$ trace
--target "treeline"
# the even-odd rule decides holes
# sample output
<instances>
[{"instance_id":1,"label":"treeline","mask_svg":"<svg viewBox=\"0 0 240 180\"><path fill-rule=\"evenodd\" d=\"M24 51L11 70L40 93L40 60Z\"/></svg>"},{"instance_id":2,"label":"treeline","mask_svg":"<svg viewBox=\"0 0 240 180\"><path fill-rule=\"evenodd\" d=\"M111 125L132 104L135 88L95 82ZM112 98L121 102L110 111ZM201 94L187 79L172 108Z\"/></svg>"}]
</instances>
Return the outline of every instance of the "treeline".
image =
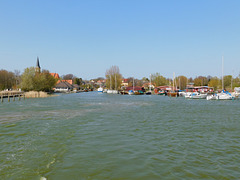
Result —
<instances>
[{"instance_id":1,"label":"treeline","mask_svg":"<svg viewBox=\"0 0 240 180\"><path fill-rule=\"evenodd\" d=\"M36 73L34 67L29 67L31 68L26 68L22 74L18 71L13 72L5 70L0 70L0 90L9 89L21 89L25 91L35 90L36 91L43 91L50 92L55 85L57 81L49 72L48 70L44 70L40 73ZM179 88L183 90L186 89L187 85L191 83L192 85L197 86L206 86L213 87L215 91L222 89L222 79L217 77L205 76L200 76L193 78L188 78L184 76L177 76L174 81L175 87ZM134 80L134 86L144 86L151 81L156 86L173 85L173 79L164 77L159 73L155 73L148 77L144 77L141 79L136 79L132 77L125 78L129 86L133 86L133 78ZM118 67L117 66L113 66L106 71L106 86L113 89L117 88L119 89L122 82L122 76ZM224 84L224 88L231 91L236 87L240 87L240 75L234 79L231 75L228 75L223 78ZM69 80L69 79L73 80L74 84L82 85L83 81L81 78L78 78L72 74L62 75L61 79Z\"/></svg>"},{"instance_id":2,"label":"treeline","mask_svg":"<svg viewBox=\"0 0 240 180\"><path fill-rule=\"evenodd\" d=\"M0 70L0 90L11 89L20 89L24 91L41 91L50 92L56 84L58 79L54 78L49 72L48 70L44 70L43 69L41 73L36 72L34 67L28 67L30 68L26 68L22 74L19 73L21 72L16 70L13 72L5 70ZM64 75L59 79L68 80L73 80L73 83L76 84L81 85L82 83L82 79L77 77L72 74L66 74L68 75Z\"/></svg>"}]
</instances>

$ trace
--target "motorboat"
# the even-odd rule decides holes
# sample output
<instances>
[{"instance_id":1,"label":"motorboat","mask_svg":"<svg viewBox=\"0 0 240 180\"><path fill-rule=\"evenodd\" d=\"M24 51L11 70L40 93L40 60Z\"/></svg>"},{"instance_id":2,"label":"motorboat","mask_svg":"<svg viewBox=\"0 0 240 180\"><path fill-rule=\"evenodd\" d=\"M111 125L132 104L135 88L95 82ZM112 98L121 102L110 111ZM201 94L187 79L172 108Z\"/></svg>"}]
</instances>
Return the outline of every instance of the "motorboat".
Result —
<instances>
[{"instance_id":1,"label":"motorboat","mask_svg":"<svg viewBox=\"0 0 240 180\"><path fill-rule=\"evenodd\" d=\"M193 92L195 93L191 93L188 98L193 99L206 99L207 95L208 94L204 94L197 92Z\"/></svg>"},{"instance_id":2,"label":"motorboat","mask_svg":"<svg viewBox=\"0 0 240 180\"><path fill-rule=\"evenodd\" d=\"M103 88L101 87L100 87L96 90L99 92L103 92Z\"/></svg>"}]
</instances>

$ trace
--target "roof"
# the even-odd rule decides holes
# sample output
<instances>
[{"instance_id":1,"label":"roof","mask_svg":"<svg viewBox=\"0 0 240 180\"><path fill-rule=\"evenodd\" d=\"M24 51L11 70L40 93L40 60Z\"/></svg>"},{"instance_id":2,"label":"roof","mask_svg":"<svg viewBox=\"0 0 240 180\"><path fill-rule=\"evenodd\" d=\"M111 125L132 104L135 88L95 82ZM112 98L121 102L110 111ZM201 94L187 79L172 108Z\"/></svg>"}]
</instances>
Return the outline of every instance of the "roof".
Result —
<instances>
[{"instance_id":1,"label":"roof","mask_svg":"<svg viewBox=\"0 0 240 180\"><path fill-rule=\"evenodd\" d=\"M51 74L54 78L59 79L60 78L58 73L50 73L50 76Z\"/></svg>"},{"instance_id":2,"label":"roof","mask_svg":"<svg viewBox=\"0 0 240 180\"><path fill-rule=\"evenodd\" d=\"M73 84L73 80L58 80L57 84L58 83L63 82L67 82L72 85Z\"/></svg>"},{"instance_id":3,"label":"roof","mask_svg":"<svg viewBox=\"0 0 240 180\"><path fill-rule=\"evenodd\" d=\"M56 84L55 88L67 88L71 89L74 87L72 85L67 82L58 82L60 83Z\"/></svg>"}]
</instances>

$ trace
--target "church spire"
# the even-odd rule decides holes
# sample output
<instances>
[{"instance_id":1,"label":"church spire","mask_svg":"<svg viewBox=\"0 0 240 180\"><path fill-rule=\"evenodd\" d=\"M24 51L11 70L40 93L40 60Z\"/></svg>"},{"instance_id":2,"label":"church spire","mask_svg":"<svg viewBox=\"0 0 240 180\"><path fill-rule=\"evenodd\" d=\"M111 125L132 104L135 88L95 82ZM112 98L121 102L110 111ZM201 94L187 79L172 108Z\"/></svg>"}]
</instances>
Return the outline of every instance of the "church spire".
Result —
<instances>
[{"instance_id":1,"label":"church spire","mask_svg":"<svg viewBox=\"0 0 240 180\"><path fill-rule=\"evenodd\" d=\"M35 69L35 72L40 73L41 71L41 69L39 61L39 57L37 57L37 61Z\"/></svg>"}]
</instances>

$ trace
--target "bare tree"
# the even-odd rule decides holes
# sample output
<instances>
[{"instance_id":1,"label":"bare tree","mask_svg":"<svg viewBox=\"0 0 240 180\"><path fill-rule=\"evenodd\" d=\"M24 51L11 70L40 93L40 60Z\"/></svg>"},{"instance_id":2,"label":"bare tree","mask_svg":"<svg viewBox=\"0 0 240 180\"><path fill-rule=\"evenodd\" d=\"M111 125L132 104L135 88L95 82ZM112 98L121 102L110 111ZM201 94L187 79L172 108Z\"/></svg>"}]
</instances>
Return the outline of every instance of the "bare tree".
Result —
<instances>
[{"instance_id":1,"label":"bare tree","mask_svg":"<svg viewBox=\"0 0 240 180\"><path fill-rule=\"evenodd\" d=\"M113 66L109 69L107 69L105 74L107 81L106 79L106 84L107 88L112 89L116 89L116 91L119 87L120 88L122 80L122 75L120 73L119 67L117 66Z\"/></svg>"}]
</instances>

